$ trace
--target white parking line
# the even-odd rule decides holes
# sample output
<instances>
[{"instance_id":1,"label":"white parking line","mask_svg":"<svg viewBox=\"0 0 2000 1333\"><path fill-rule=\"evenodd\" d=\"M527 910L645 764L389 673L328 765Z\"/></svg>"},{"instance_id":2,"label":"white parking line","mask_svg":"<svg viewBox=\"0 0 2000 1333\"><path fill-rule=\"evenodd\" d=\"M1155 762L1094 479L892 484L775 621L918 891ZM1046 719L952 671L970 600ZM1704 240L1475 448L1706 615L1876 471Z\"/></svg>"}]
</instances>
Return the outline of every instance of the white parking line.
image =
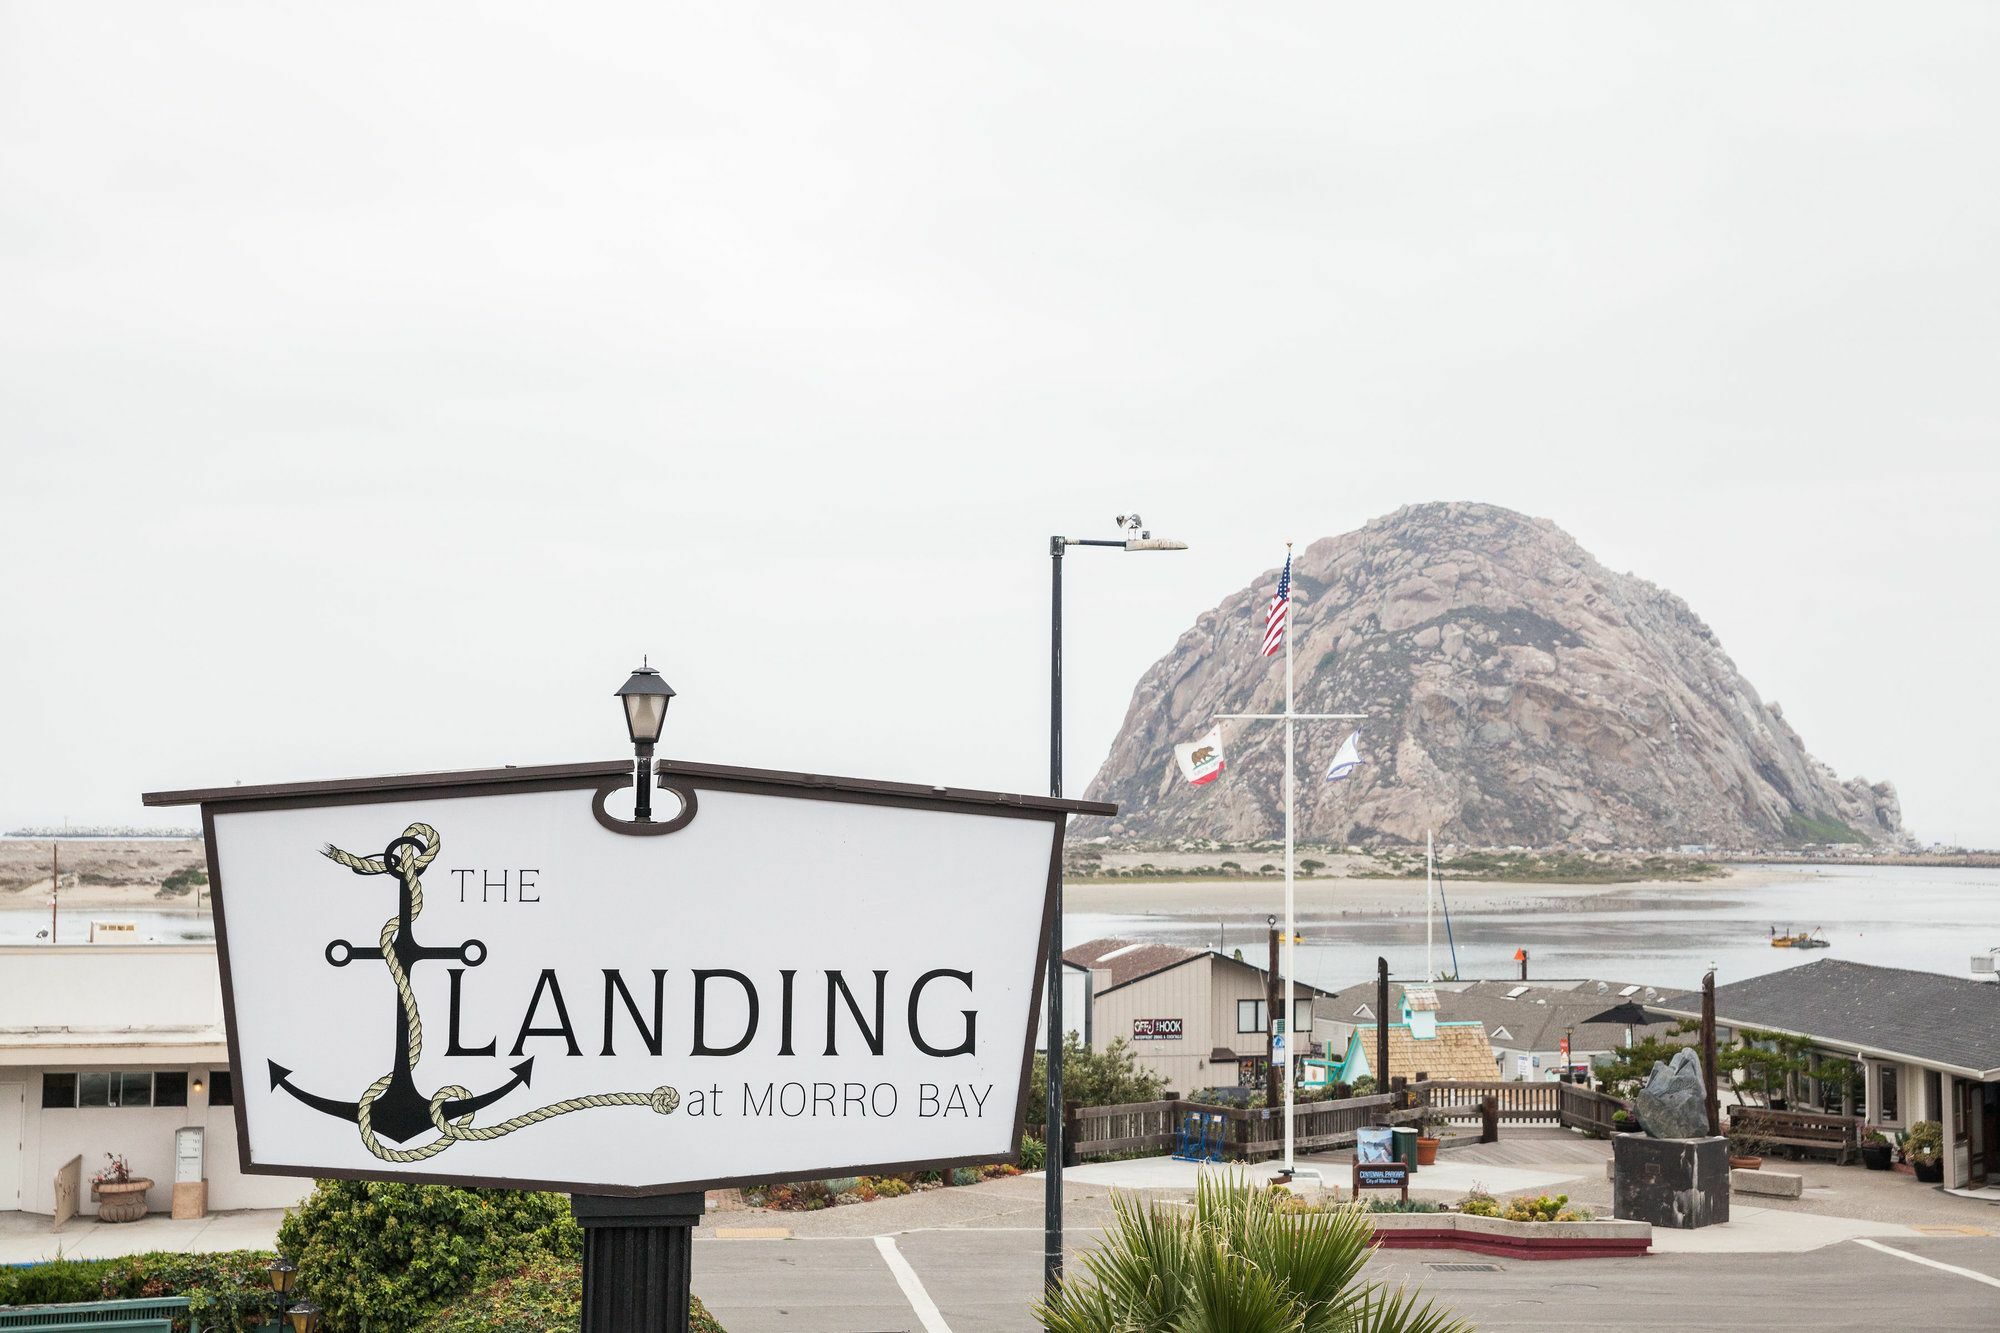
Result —
<instances>
[{"instance_id":1,"label":"white parking line","mask_svg":"<svg viewBox=\"0 0 2000 1333\"><path fill-rule=\"evenodd\" d=\"M899 1250L893 1237L884 1235L874 1237L876 1246L926 1333L952 1333L950 1328L914 1270Z\"/></svg>"},{"instance_id":2,"label":"white parking line","mask_svg":"<svg viewBox=\"0 0 2000 1333\"><path fill-rule=\"evenodd\" d=\"M2000 1289L2000 1279L1976 1271L1935 1260L1887 1245L1868 1238L1858 1238L1855 1243L1919 1264L1967 1278Z\"/></svg>"}]
</instances>

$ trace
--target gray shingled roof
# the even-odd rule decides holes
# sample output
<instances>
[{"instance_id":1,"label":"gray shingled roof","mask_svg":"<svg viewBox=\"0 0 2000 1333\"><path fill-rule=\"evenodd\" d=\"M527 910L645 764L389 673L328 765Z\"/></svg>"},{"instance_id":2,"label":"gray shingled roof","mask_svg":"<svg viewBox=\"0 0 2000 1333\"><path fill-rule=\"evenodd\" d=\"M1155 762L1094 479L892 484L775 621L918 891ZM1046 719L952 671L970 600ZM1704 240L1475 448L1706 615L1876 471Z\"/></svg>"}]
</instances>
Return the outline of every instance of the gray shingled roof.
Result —
<instances>
[{"instance_id":1,"label":"gray shingled roof","mask_svg":"<svg viewBox=\"0 0 2000 1333\"><path fill-rule=\"evenodd\" d=\"M1813 1038L1826 1044L1872 1054L1907 1057L1986 1080L2000 1078L2000 984L1973 981L1942 974L1878 966L1836 959L1824 959L1716 988L1717 1022L1726 1026L1770 1029ZM1702 1005L1699 991L1664 997L1647 1008L1684 1016L1698 1016Z\"/></svg>"}]
</instances>

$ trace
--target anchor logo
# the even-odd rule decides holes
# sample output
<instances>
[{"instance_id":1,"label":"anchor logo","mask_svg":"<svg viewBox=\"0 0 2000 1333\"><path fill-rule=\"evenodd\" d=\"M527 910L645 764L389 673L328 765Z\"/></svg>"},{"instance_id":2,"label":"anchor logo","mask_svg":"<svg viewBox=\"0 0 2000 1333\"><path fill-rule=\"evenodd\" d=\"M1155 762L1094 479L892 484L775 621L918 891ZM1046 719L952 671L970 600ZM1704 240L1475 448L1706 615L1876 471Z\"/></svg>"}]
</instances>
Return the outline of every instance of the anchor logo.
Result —
<instances>
[{"instance_id":1,"label":"anchor logo","mask_svg":"<svg viewBox=\"0 0 2000 1333\"><path fill-rule=\"evenodd\" d=\"M383 961L398 992L393 1065L352 1103L307 1092L291 1083L292 1070L271 1059L268 1063L272 1090L282 1089L301 1103L324 1114L356 1124L365 1147L379 1159L410 1163L433 1157L461 1140L488 1141L572 1111L612 1106L648 1106L660 1115L670 1115L680 1102L677 1090L665 1085L647 1093L600 1093L549 1104L489 1127L473 1127L474 1113L531 1082L533 1057L511 1067L512 1079L476 1097L463 1086L448 1085L427 1096L416 1087L413 1071L423 1052L423 1026L409 974L420 961L454 958L467 967L478 967L488 955L484 943L471 938L455 948L419 945L413 925L423 908L422 873L442 850L439 832L425 823L412 823L377 856L360 856L327 844L321 854L361 876L393 874L398 882L398 911L382 925L376 947L358 947L341 938L329 942L324 953L328 964L343 968L356 959ZM405 1144L429 1129L439 1136L413 1149L390 1148L381 1139Z\"/></svg>"}]
</instances>

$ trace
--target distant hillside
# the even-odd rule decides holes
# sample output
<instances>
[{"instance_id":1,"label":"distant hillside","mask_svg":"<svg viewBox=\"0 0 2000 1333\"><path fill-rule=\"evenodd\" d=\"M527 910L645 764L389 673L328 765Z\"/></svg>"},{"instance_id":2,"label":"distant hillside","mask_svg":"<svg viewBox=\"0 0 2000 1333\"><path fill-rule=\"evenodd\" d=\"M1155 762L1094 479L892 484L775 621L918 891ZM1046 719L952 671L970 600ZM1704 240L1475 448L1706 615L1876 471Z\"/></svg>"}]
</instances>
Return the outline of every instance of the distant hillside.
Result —
<instances>
[{"instance_id":1,"label":"distant hillside","mask_svg":"<svg viewBox=\"0 0 2000 1333\"><path fill-rule=\"evenodd\" d=\"M1481 503L1440 503L1407 507L1349 534L1313 542L1295 560L1293 618L1299 711L1363 712L1363 765L1350 779L1328 786L1319 778L1342 733L1330 722L1300 729L1300 837L1328 843L1420 844L1428 827L1443 841L1487 847L1648 848L1693 844L1748 850L1833 841L1902 842L1900 805L1890 784L1842 779L1808 753L1779 711L1742 678L1712 632L1681 599L1635 576L1610 572L1553 523ZM1212 785L1189 787L1174 768L1172 745L1202 735L1216 712L1266 712L1283 708L1283 656L1259 656L1264 607L1277 581L1275 568L1201 617L1139 681L1122 729L1087 795L1122 805L1116 821L1082 820L1077 836L1255 841L1281 832L1282 736L1276 724L1225 723L1226 774Z\"/></svg>"}]
</instances>

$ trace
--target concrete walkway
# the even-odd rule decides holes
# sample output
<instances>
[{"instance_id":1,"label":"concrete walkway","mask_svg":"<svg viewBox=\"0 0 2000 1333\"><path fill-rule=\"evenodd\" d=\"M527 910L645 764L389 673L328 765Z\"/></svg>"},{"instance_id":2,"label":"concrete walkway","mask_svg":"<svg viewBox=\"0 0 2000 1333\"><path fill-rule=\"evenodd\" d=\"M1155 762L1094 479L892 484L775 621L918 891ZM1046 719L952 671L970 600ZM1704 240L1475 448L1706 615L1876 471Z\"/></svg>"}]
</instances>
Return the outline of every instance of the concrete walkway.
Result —
<instances>
[{"instance_id":1,"label":"concrete walkway","mask_svg":"<svg viewBox=\"0 0 2000 1333\"><path fill-rule=\"evenodd\" d=\"M273 1250L284 1210L249 1210L214 1213L203 1219L175 1220L164 1214L152 1214L131 1223L99 1223L92 1215L71 1218L60 1233L51 1232L49 1216L16 1212L0 1212L0 1265L22 1265L59 1258L86 1259L117 1257L153 1251L204 1253L243 1249Z\"/></svg>"}]
</instances>

